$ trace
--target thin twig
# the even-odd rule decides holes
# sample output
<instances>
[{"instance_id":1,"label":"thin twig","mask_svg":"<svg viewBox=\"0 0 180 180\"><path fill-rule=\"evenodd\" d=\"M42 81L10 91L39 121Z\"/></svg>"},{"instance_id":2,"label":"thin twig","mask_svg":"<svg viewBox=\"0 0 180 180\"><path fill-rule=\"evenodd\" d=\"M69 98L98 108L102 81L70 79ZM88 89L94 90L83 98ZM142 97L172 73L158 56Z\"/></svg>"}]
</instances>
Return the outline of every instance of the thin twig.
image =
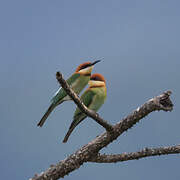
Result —
<instances>
[{"instance_id":1,"label":"thin twig","mask_svg":"<svg viewBox=\"0 0 180 180\"><path fill-rule=\"evenodd\" d=\"M137 160L146 157L158 156L162 155L175 154L179 154L180 152L180 145L177 145L173 146L166 147L152 148L144 148L143 150L136 152L129 153L125 153L113 155L108 155L104 154L102 155L98 154L97 156L92 158L89 162L104 163L114 163L126 161L131 160Z\"/></svg>"}]
</instances>

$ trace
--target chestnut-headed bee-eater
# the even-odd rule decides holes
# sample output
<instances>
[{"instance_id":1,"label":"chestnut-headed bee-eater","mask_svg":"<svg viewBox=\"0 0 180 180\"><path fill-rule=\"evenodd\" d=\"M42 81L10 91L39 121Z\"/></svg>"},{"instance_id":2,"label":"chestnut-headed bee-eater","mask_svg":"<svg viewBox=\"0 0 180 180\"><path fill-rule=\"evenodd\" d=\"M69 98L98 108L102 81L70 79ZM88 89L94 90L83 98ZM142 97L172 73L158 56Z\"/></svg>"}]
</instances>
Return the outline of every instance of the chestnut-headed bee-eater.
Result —
<instances>
[{"instance_id":1,"label":"chestnut-headed bee-eater","mask_svg":"<svg viewBox=\"0 0 180 180\"><path fill-rule=\"evenodd\" d=\"M82 64L81 63L71 77L67 79L67 82L74 91L75 93L79 94L84 88L88 83L89 79L90 81L91 73L93 68L96 63L100 62L100 60L97 60L92 63L90 62L86 62ZM59 88L57 92L55 94L51 101L51 104L48 109L45 113L44 115L37 125L38 126L42 127L44 123L48 117L55 107L64 102L64 101L71 100L71 99L64 90L63 88Z\"/></svg>"},{"instance_id":2,"label":"chestnut-headed bee-eater","mask_svg":"<svg viewBox=\"0 0 180 180\"><path fill-rule=\"evenodd\" d=\"M88 82L89 86L87 90L83 93L81 97L81 101L90 109L96 112L99 110L99 109L103 104L106 99L107 93L106 87L106 83L104 77L100 74L96 73L96 74L91 75L90 81ZM75 112L74 114L73 121L70 126L68 131L64 138L63 142L66 143L70 135L76 126L88 116L85 114L77 107Z\"/></svg>"}]
</instances>

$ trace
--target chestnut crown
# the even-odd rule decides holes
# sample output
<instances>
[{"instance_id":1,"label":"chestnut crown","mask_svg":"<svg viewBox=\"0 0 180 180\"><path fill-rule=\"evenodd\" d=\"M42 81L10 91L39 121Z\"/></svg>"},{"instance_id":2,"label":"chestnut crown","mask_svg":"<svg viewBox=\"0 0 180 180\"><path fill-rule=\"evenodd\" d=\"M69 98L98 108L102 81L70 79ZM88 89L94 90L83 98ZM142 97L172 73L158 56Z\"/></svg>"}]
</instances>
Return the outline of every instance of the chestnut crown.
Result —
<instances>
[{"instance_id":1,"label":"chestnut crown","mask_svg":"<svg viewBox=\"0 0 180 180\"><path fill-rule=\"evenodd\" d=\"M101 61L99 60L95 61L93 63L89 62L87 62L80 64L76 70L76 72L80 72L79 71L90 67L94 65L99 62Z\"/></svg>"}]
</instances>

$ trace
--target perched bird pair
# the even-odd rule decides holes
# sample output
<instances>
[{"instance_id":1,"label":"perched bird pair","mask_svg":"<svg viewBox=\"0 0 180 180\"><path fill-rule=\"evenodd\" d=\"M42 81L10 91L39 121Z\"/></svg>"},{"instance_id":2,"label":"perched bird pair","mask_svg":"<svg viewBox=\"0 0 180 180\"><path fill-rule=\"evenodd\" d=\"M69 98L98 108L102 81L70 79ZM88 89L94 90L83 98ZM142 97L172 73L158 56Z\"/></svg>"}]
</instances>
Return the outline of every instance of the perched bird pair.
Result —
<instances>
[{"instance_id":1,"label":"perched bird pair","mask_svg":"<svg viewBox=\"0 0 180 180\"><path fill-rule=\"evenodd\" d=\"M81 96L81 100L88 108L97 112L104 102L106 98L106 83L104 77L100 74L97 73L92 75L91 74L93 68L96 63L100 62L100 60L98 60L92 63L90 61L79 65L74 74L68 79L67 78L67 82L74 91L75 93L79 94L84 88L88 83L90 85L89 86ZM54 108L65 101L70 100L72 100L71 99L64 90L63 88L59 88L57 92L55 94L51 101L51 104L46 112L40 121L37 125L41 127L42 127L47 118ZM81 110L77 107L75 112L74 114L73 121L70 126L68 131L63 141L65 143L76 126L83 120L87 117L87 115L81 112Z\"/></svg>"}]
</instances>

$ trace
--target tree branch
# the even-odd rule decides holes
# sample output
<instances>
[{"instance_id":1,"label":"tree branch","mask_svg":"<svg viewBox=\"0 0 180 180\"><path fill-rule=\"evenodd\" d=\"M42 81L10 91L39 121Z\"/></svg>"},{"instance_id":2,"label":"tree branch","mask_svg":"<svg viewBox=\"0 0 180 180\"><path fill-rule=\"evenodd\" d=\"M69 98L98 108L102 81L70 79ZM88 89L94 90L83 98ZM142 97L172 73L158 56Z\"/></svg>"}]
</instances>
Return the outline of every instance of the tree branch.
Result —
<instances>
[{"instance_id":1,"label":"tree branch","mask_svg":"<svg viewBox=\"0 0 180 180\"><path fill-rule=\"evenodd\" d=\"M146 157L156 156L159 155L176 154L180 153L180 145L176 145L176 146L163 147L157 148L144 148L143 150L136 152L129 153L125 153L114 155L107 155L105 154L101 155L99 154L95 157L94 157L88 161L90 162L103 163L113 163L126 161L131 160L137 160Z\"/></svg>"},{"instance_id":2,"label":"tree branch","mask_svg":"<svg viewBox=\"0 0 180 180\"><path fill-rule=\"evenodd\" d=\"M77 169L84 163L90 161L93 157L97 157L97 155L101 149L105 147L113 141L124 132L126 131L143 118L153 111L161 110L166 111L170 111L173 109L173 105L169 97L171 94L170 90L160 95L151 99L145 103L145 104L138 108L132 113L115 125L113 126L112 131L111 133L105 132L97 137L86 145L85 145L78 150L67 158L52 166L44 172L38 175L36 175L30 180L56 180L62 177L63 177L76 169ZM88 111L88 109L83 105L82 104L78 98L78 97L69 87L65 81L62 77L60 73L56 75L58 76L57 80L61 79L60 81L62 86L70 97L71 97L81 110L89 116L94 118L94 115ZM96 120L99 119L99 116L95 116Z\"/></svg>"},{"instance_id":3,"label":"tree branch","mask_svg":"<svg viewBox=\"0 0 180 180\"><path fill-rule=\"evenodd\" d=\"M88 116L92 118L99 124L105 128L106 130L110 132L114 130L113 129L112 125L111 125L106 121L101 118L97 113L87 108L81 101L77 94L74 92L63 78L61 73L59 72L56 73L56 78L62 87L73 100L75 103L79 108L83 112Z\"/></svg>"}]
</instances>

